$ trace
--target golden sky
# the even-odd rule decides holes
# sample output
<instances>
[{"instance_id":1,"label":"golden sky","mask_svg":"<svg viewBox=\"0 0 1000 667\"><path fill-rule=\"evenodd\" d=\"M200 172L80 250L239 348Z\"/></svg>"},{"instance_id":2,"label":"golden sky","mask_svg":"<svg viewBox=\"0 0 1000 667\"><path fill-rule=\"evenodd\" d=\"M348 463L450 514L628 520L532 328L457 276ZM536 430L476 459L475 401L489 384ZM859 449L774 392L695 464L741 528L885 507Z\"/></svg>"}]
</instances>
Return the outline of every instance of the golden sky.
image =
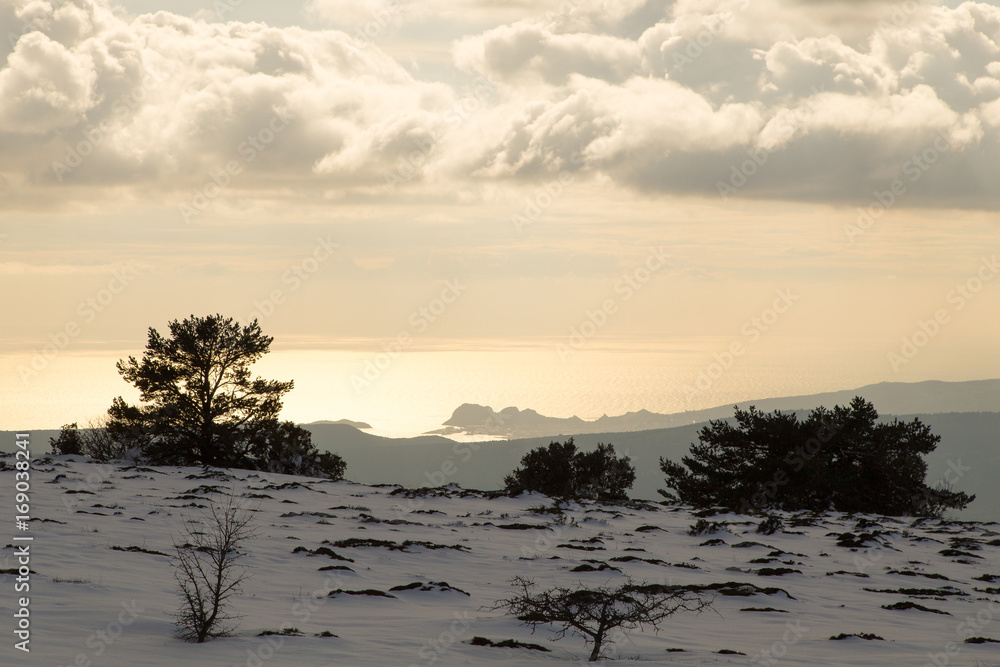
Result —
<instances>
[{"instance_id":1,"label":"golden sky","mask_svg":"<svg viewBox=\"0 0 1000 667\"><path fill-rule=\"evenodd\" d=\"M698 336L748 342L753 333L786 337L807 363L810 346L871 359L877 379L905 379L994 377L1000 290L996 267L1000 109L1000 7L987 3L719 0L486 2L481 0L244 2L0 1L0 132L0 351L15 387L37 356L141 349L147 329L193 313L256 317L284 348L376 350L405 330L415 348L474 349L477 345L548 348L555 354L586 326L581 348L630 352ZM796 298L766 330L748 322L768 314L782 290Z\"/></svg>"}]
</instances>

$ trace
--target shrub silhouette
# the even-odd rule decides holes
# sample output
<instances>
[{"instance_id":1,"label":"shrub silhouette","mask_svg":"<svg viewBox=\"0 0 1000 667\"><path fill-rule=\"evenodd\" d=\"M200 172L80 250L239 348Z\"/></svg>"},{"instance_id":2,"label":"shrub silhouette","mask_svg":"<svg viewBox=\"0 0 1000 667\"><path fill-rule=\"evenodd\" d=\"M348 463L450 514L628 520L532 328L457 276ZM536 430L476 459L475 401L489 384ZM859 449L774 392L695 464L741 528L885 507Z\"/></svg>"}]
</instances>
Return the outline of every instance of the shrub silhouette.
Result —
<instances>
[{"instance_id":1,"label":"shrub silhouette","mask_svg":"<svg viewBox=\"0 0 1000 667\"><path fill-rule=\"evenodd\" d=\"M109 428L109 419L105 416L90 421L88 425L82 429L75 423L64 425L58 438L49 440L53 454L82 454L100 461L107 461L125 458L134 449L138 452L138 445L120 425L117 430Z\"/></svg>"},{"instance_id":2,"label":"shrub silhouette","mask_svg":"<svg viewBox=\"0 0 1000 667\"><path fill-rule=\"evenodd\" d=\"M763 413L753 408L735 411L735 423L715 419L699 432L699 440L680 464L660 458L660 466L672 491L660 490L662 496L698 506L721 506L744 513L769 509L859 512L889 515L939 516L945 509L963 509L976 497L944 488L930 488L924 482L927 466L922 456L934 451L940 438L918 419L880 423L874 405L858 396L849 405L815 409L801 422L794 413Z\"/></svg>"},{"instance_id":3,"label":"shrub silhouette","mask_svg":"<svg viewBox=\"0 0 1000 667\"><path fill-rule=\"evenodd\" d=\"M108 428L109 420L106 415L91 421L87 429L81 433L81 437L85 454L99 461L107 461L124 459L139 454L139 445L124 433L115 433Z\"/></svg>"},{"instance_id":4,"label":"shrub silhouette","mask_svg":"<svg viewBox=\"0 0 1000 667\"><path fill-rule=\"evenodd\" d=\"M257 433L250 446L250 451L255 467L260 470L276 473L328 478L334 480L343 479L347 463L337 454L328 452L319 453L311 440L311 435L309 431L289 421Z\"/></svg>"},{"instance_id":5,"label":"shrub silhouette","mask_svg":"<svg viewBox=\"0 0 1000 667\"><path fill-rule=\"evenodd\" d=\"M63 425L63 426L58 438L50 438L49 443L52 454L63 455L67 455L74 454L78 455L84 453L84 444L80 436L77 423Z\"/></svg>"},{"instance_id":6,"label":"shrub silhouette","mask_svg":"<svg viewBox=\"0 0 1000 667\"><path fill-rule=\"evenodd\" d=\"M613 444L600 444L592 452L578 452L572 437L564 443L552 442L546 447L539 447L525 454L521 461L521 466L505 477L506 490L513 496L526 491L535 491L553 498L573 498L620 502L627 499L627 492L635 480L635 470L628 457L617 458Z\"/></svg>"},{"instance_id":7,"label":"shrub silhouette","mask_svg":"<svg viewBox=\"0 0 1000 667\"><path fill-rule=\"evenodd\" d=\"M756 532L760 534L770 535L784 531L784 523L781 517L774 515L768 515L756 526Z\"/></svg>"}]
</instances>

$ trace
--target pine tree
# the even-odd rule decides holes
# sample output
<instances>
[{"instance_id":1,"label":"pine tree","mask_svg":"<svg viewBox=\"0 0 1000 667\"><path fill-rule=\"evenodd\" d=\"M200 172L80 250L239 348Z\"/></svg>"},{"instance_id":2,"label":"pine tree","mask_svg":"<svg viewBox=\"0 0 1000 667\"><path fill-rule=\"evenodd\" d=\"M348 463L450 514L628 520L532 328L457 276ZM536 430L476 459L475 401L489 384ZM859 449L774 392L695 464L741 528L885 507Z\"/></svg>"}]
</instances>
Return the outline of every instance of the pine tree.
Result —
<instances>
[{"instance_id":1,"label":"pine tree","mask_svg":"<svg viewBox=\"0 0 1000 667\"><path fill-rule=\"evenodd\" d=\"M699 431L699 441L681 463L660 459L660 466L672 491L660 490L662 496L698 506L721 506L746 513L769 509L864 512L892 515L917 515L938 514L946 509L962 509L976 498L964 493L925 485L927 466L923 456L933 451L941 439L919 420L880 422L873 404L857 396L849 405L815 409L801 422L795 413L763 413L752 407L748 410L735 409L735 421L715 420Z\"/></svg>"},{"instance_id":2,"label":"pine tree","mask_svg":"<svg viewBox=\"0 0 1000 667\"><path fill-rule=\"evenodd\" d=\"M279 430L278 418L282 396L293 387L293 382L269 381L251 377L249 367L267 353L273 339L263 334L256 320L244 326L220 315L192 317L169 323L170 336L164 336L150 327L145 352L140 362L134 356L118 362L117 367L121 376L140 391L142 405L133 406L118 397L109 410L108 429L111 434L134 441L141 449L144 459L153 464L201 465L253 467L252 446Z\"/></svg>"}]
</instances>

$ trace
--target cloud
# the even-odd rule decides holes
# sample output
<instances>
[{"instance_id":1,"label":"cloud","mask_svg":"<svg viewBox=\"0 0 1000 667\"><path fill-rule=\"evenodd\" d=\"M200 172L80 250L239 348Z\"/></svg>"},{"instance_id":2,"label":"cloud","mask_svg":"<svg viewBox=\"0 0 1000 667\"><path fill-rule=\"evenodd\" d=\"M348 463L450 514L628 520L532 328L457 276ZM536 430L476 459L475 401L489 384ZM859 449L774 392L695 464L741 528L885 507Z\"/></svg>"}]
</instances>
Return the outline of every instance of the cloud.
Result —
<instances>
[{"instance_id":1,"label":"cloud","mask_svg":"<svg viewBox=\"0 0 1000 667\"><path fill-rule=\"evenodd\" d=\"M59 192L58 197L34 196L38 206L106 198L184 203L206 193L238 211L260 201L378 201L382 198L463 197L493 184L534 182L566 171L612 186L656 195L714 195L751 152L768 158L733 196L836 202L864 200L902 174L907 162L944 135L950 148L909 192L906 204L997 208L1000 196L983 175L995 168L1000 130L1000 8L970 1L953 8L916 2L781 0L633 0L606 11L598 0L566 0L535 5L464 0L435 0L432 4L457 22L464 10L492 24L453 41L454 69L432 81L417 75L349 25L386 12L412 31L429 24L424 5L314 1L311 6L342 29L273 28L262 23L212 22L162 11L130 18L115 13L106 0L11 3L0 5L0 31L15 37L0 70L0 181L20 191L4 205L22 206L31 193Z\"/></svg>"},{"instance_id":2,"label":"cloud","mask_svg":"<svg viewBox=\"0 0 1000 667\"><path fill-rule=\"evenodd\" d=\"M201 184L232 160L240 163L241 189L252 189L280 174L286 185L299 179L305 189L382 183L387 166L412 148L412 134L430 131L435 111L448 108L454 93L444 85L417 81L400 65L377 49L338 30L308 31L298 28L274 29L262 24L209 23L162 12L140 16L128 23L115 16L104 2L75 1L58 6L49 16L93 14L94 21L79 20L72 30L52 19L21 35L0 74L0 133L8 140L0 143L0 171L25 172L36 186L112 186L146 183L161 191ZM289 120L280 137L275 137L276 118ZM26 143L34 149L29 157L23 149ZM19 27L4 24L4 33Z\"/></svg>"},{"instance_id":3,"label":"cloud","mask_svg":"<svg viewBox=\"0 0 1000 667\"><path fill-rule=\"evenodd\" d=\"M38 32L32 32L23 36L8 59L8 67L0 72L0 123L8 133L42 134L56 129L75 126L96 103L94 87L96 76L93 66L86 58L77 58L61 44Z\"/></svg>"},{"instance_id":4,"label":"cloud","mask_svg":"<svg viewBox=\"0 0 1000 667\"><path fill-rule=\"evenodd\" d=\"M663 160L693 155L703 151L718 152L749 141L761 123L760 114L753 104L729 104L716 109L697 94L671 81L632 78L620 86L601 80L577 78L572 81L573 94L560 99L508 103L489 117L495 125L505 116L501 140L485 143L478 153L466 152L467 159L455 172L467 169L477 177L496 178L524 177L538 178L564 171L604 171L627 181L634 168L644 169Z\"/></svg>"},{"instance_id":5,"label":"cloud","mask_svg":"<svg viewBox=\"0 0 1000 667\"><path fill-rule=\"evenodd\" d=\"M909 3L875 3L851 21L845 9L855 3L704 1L678 1L670 18L657 22L633 40L589 34L559 32L560 26L526 21L462 40L455 49L459 64L479 69L522 96L516 108L508 108L505 130L491 132L500 141L487 146L476 176L533 178L565 169L593 172L650 193L711 194L754 151L768 161L753 178L740 178L739 196L836 201L864 200L902 175L907 163L945 135L948 150L906 198L907 204L996 207L1000 201L982 179L969 179L968 173L988 173L997 152L997 72L1000 67L1000 8L970 2L953 9ZM600 155L573 166L568 146L585 153L596 136L607 136ZM832 24L849 25L852 42L824 32Z\"/></svg>"},{"instance_id":6,"label":"cloud","mask_svg":"<svg viewBox=\"0 0 1000 667\"><path fill-rule=\"evenodd\" d=\"M522 23L517 25L499 27L481 36L463 41L456 46L456 58L461 66L470 67L505 80L517 81L524 75L535 75L543 82L552 85L564 85L571 74L579 74L592 78L621 82L639 71L639 55L633 42L603 35L581 34L556 34L537 24Z\"/></svg>"},{"instance_id":7,"label":"cloud","mask_svg":"<svg viewBox=\"0 0 1000 667\"><path fill-rule=\"evenodd\" d=\"M150 265L146 263L132 261L125 264L31 264L23 262L0 262L0 275L17 276L67 276L90 275L107 275L122 269L138 272L143 272L149 269Z\"/></svg>"}]
</instances>

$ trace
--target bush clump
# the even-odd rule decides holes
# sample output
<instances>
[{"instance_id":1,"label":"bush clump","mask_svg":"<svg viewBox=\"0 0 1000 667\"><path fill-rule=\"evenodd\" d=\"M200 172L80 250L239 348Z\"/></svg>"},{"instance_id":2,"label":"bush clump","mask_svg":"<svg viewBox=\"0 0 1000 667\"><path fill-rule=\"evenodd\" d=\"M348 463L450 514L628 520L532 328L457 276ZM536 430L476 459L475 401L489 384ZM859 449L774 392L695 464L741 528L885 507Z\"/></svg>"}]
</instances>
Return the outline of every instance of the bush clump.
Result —
<instances>
[{"instance_id":1,"label":"bush clump","mask_svg":"<svg viewBox=\"0 0 1000 667\"><path fill-rule=\"evenodd\" d=\"M873 404L858 396L848 406L818 407L801 421L795 413L763 413L750 406L749 410L735 409L735 420L714 420L699 431L699 441L679 463L661 458L660 463L668 490L659 490L664 497L701 507L722 506L745 514L771 509L825 511L895 515L940 516L948 509L964 509L976 496L942 487L929 487L924 482L928 466L922 456L932 453L941 439L919 420L880 422Z\"/></svg>"},{"instance_id":2,"label":"bush clump","mask_svg":"<svg viewBox=\"0 0 1000 667\"><path fill-rule=\"evenodd\" d=\"M611 502L621 502L627 500L627 492L635 481L635 468L631 465L629 456L618 457L612 444L600 444L592 452L579 452L571 437L566 443L551 442L547 447L539 447L524 455L521 461L521 466L505 477L506 491L511 495L517 495L523 492L538 492L553 498L568 499L586 499Z\"/></svg>"},{"instance_id":3,"label":"bush clump","mask_svg":"<svg viewBox=\"0 0 1000 667\"><path fill-rule=\"evenodd\" d=\"M770 515L760 522L756 528L756 533L761 534L771 535L784 530L784 523L780 516L774 515Z\"/></svg>"}]
</instances>

